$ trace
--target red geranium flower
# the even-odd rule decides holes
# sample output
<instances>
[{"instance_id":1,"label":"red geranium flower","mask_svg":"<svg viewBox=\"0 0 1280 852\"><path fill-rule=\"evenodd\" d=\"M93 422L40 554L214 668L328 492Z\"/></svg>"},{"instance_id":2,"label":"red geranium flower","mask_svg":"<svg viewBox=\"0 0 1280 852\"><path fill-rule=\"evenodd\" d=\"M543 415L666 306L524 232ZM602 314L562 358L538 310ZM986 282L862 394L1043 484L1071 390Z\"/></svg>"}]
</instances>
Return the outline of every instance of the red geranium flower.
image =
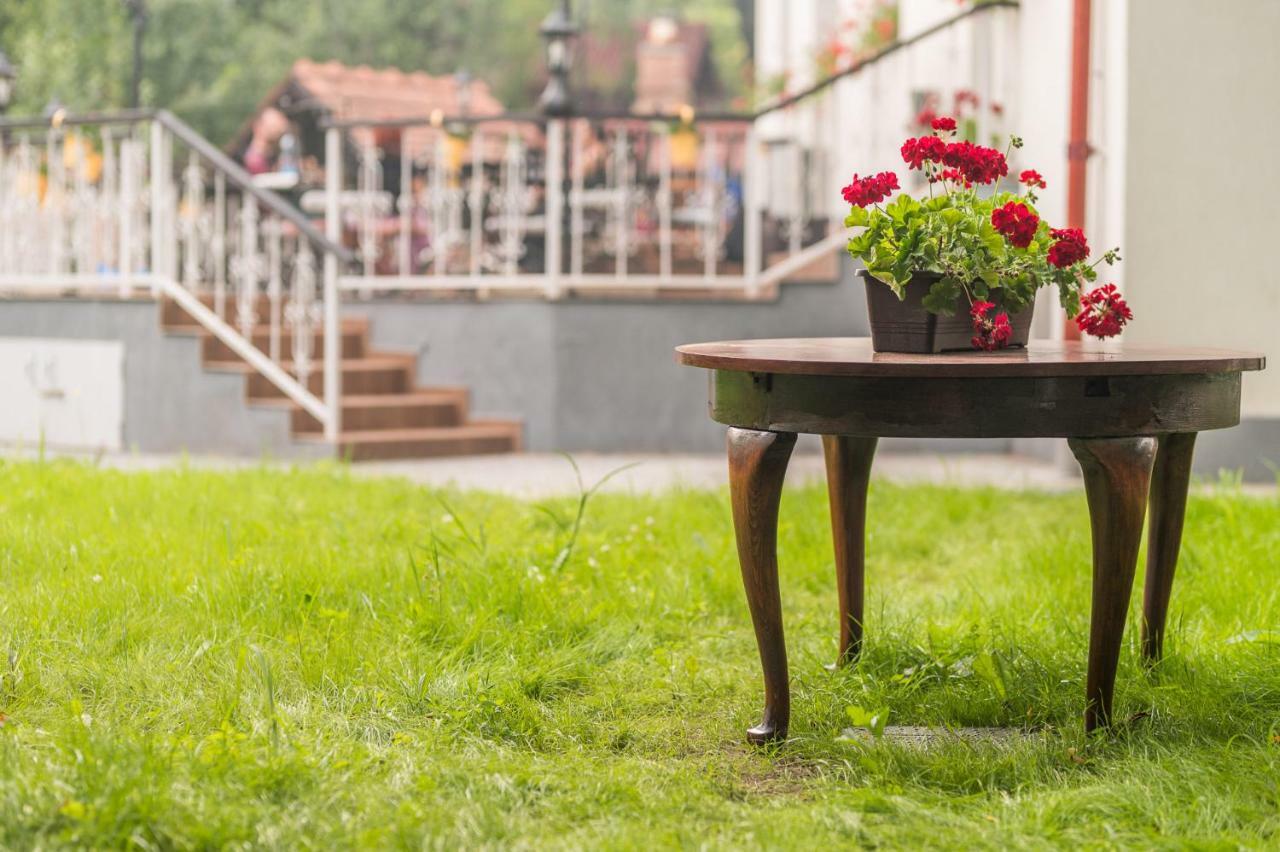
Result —
<instances>
[{"instance_id":1,"label":"red geranium flower","mask_svg":"<svg viewBox=\"0 0 1280 852\"><path fill-rule=\"evenodd\" d=\"M976 109L980 104L980 100L976 92L966 89L961 89L956 91L954 96L955 112L961 113L966 104L970 104Z\"/></svg>"},{"instance_id":2,"label":"red geranium flower","mask_svg":"<svg viewBox=\"0 0 1280 852\"><path fill-rule=\"evenodd\" d=\"M936 131L955 131L957 126L955 119L950 117L938 117L931 121L931 128Z\"/></svg>"},{"instance_id":3,"label":"red geranium flower","mask_svg":"<svg viewBox=\"0 0 1280 852\"><path fill-rule=\"evenodd\" d=\"M1027 169L1020 173L1019 179L1022 184L1043 189L1047 186L1045 181L1038 171L1031 169Z\"/></svg>"},{"instance_id":4,"label":"red geranium flower","mask_svg":"<svg viewBox=\"0 0 1280 852\"><path fill-rule=\"evenodd\" d=\"M947 143L942 159L945 165L959 169L967 181L980 184L989 184L1008 174L1008 166L1005 156L996 149L976 145L967 141Z\"/></svg>"},{"instance_id":5,"label":"red geranium flower","mask_svg":"<svg viewBox=\"0 0 1280 852\"><path fill-rule=\"evenodd\" d=\"M992 211L991 220L992 224L999 233L1003 234L1012 245L1019 248L1026 248L1035 236L1040 220L1026 205L1020 202L1011 201Z\"/></svg>"},{"instance_id":6,"label":"red geranium flower","mask_svg":"<svg viewBox=\"0 0 1280 852\"><path fill-rule=\"evenodd\" d=\"M906 140L901 148L902 157L911 169L920 169L925 161L937 162L942 160L948 146L943 140L935 136L924 136L917 138L910 138Z\"/></svg>"},{"instance_id":7,"label":"red geranium flower","mask_svg":"<svg viewBox=\"0 0 1280 852\"><path fill-rule=\"evenodd\" d=\"M988 318L988 313L995 308L994 303L983 301L972 303L970 311L973 327L974 335L971 339L971 345L976 349L991 351L1007 346L1012 336L1012 327L1006 312L997 313L994 318Z\"/></svg>"},{"instance_id":8,"label":"red geranium flower","mask_svg":"<svg viewBox=\"0 0 1280 852\"><path fill-rule=\"evenodd\" d=\"M1056 242L1050 248L1048 254L1048 261L1053 265L1059 268L1064 268L1087 258L1089 253L1089 248L1082 230L1078 228L1067 228L1065 229L1051 229L1051 235Z\"/></svg>"},{"instance_id":9,"label":"red geranium flower","mask_svg":"<svg viewBox=\"0 0 1280 852\"><path fill-rule=\"evenodd\" d=\"M1084 333L1100 338L1112 337L1119 334L1125 324L1134 317L1132 312L1118 292L1114 284L1109 283L1094 289L1081 298L1082 309L1075 319L1078 328Z\"/></svg>"},{"instance_id":10,"label":"red geranium flower","mask_svg":"<svg viewBox=\"0 0 1280 852\"><path fill-rule=\"evenodd\" d=\"M843 188L842 194L845 201L859 207L865 207L870 204L877 203L887 198L892 191L900 188L896 174L886 171L873 176L859 178L855 173L850 184Z\"/></svg>"}]
</instances>

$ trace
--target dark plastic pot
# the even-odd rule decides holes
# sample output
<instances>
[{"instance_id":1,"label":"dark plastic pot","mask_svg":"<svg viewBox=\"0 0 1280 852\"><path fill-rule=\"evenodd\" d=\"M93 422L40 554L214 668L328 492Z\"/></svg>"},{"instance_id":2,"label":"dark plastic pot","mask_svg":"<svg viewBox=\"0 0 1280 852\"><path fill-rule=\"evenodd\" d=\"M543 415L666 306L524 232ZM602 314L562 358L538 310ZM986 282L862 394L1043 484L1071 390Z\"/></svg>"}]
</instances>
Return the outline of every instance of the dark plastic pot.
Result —
<instances>
[{"instance_id":1,"label":"dark plastic pot","mask_svg":"<svg viewBox=\"0 0 1280 852\"><path fill-rule=\"evenodd\" d=\"M923 297L940 276L934 273L919 273L913 276L906 287L906 298L901 301L889 286L869 275L865 268L856 273L864 280L873 348L877 352L913 353L926 354L960 350L973 351L972 341L973 333L972 324L966 305L958 304L953 316L941 316L928 312L922 305ZM1009 316L1013 331L1009 347L1025 347L1028 341L1034 308L1034 302L1024 309Z\"/></svg>"}]
</instances>

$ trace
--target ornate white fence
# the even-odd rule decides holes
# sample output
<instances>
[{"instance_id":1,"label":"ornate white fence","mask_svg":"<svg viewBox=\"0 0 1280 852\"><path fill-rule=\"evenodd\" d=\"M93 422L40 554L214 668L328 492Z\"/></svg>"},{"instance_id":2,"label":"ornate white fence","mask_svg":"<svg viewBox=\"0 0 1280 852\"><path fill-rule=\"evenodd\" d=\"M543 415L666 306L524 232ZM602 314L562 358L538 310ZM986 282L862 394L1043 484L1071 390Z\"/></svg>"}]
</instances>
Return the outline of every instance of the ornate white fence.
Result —
<instances>
[{"instance_id":1,"label":"ornate white fence","mask_svg":"<svg viewBox=\"0 0 1280 852\"><path fill-rule=\"evenodd\" d=\"M811 204L806 194L815 186L831 186L831 175L818 173L819 156L774 157L772 167L750 121L739 117L661 118L619 115L549 120L509 117L412 122L335 124L329 127L325 173L342 187L338 205L339 237L354 247L360 262L338 282L349 290L535 290L551 298L593 290L734 289L753 294L771 280L763 276L765 257L791 259L791 268L809 261L841 241L843 227L832 227L831 207ZM769 215L758 190L766 183L784 187L795 196L784 219ZM320 212L333 196L304 195L303 208Z\"/></svg>"},{"instance_id":2,"label":"ornate white fence","mask_svg":"<svg viewBox=\"0 0 1280 852\"><path fill-rule=\"evenodd\" d=\"M255 186L246 172L169 112L132 111L114 114L53 117L49 120L0 122L0 289L59 294L69 291L161 296L172 300L253 367L324 424L326 436L335 440L339 430L337 271L351 254L325 237L287 201ZM318 358L314 343L321 338L326 351Z\"/></svg>"}]
</instances>

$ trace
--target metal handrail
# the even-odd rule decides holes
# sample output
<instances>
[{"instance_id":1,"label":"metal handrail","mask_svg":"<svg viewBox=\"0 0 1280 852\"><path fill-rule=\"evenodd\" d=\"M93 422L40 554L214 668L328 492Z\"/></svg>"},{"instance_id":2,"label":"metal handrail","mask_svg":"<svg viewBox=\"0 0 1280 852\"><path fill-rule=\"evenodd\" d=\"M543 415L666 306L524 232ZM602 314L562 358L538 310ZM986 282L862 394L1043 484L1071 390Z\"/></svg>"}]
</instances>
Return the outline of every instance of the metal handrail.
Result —
<instances>
[{"instance_id":1,"label":"metal handrail","mask_svg":"<svg viewBox=\"0 0 1280 852\"><path fill-rule=\"evenodd\" d=\"M316 246L334 255L344 264L354 261L354 255L351 251L331 240L317 229L306 216L295 207L274 192L255 185L252 176L242 167L188 125L167 110L158 110L153 117L177 138L208 161L234 185L279 216L292 224Z\"/></svg>"}]
</instances>

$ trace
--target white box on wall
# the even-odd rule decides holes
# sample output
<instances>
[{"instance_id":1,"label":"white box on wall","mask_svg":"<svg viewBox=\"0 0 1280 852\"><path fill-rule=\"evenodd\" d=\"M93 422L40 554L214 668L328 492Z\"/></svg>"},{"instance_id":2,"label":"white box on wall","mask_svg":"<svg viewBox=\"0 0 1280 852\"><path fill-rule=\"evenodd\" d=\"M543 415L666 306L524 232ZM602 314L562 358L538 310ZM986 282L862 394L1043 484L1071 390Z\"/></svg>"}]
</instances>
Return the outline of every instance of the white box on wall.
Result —
<instances>
[{"instance_id":1,"label":"white box on wall","mask_svg":"<svg viewBox=\"0 0 1280 852\"><path fill-rule=\"evenodd\" d=\"M33 338L0 338L0 425L0 443L34 445L42 442L52 448L92 450L121 450L123 443L124 405L124 344L119 341L79 341Z\"/></svg>"}]
</instances>

